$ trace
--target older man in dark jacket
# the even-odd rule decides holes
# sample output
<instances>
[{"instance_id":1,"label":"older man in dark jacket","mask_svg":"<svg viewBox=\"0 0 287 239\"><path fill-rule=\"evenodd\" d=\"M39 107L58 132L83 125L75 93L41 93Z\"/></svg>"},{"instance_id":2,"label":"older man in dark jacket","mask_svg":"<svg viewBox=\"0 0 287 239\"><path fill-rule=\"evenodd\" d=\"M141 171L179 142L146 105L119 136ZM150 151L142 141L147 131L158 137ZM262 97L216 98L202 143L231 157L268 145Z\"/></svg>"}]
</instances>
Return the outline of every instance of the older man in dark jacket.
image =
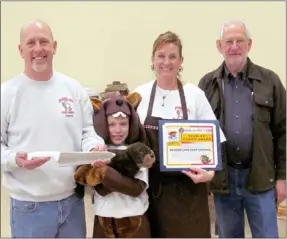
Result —
<instances>
[{"instance_id":1,"label":"older man in dark jacket","mask_svg":"<svg viewBox=\"0 0 287 239\"><path fill-rule=\"evenodd\" d=\"M276 203L282 202L286 197L286 92L277 74L270 70L252 63L248 55L252 42L245 24L241 22L233 21L224 24L221 30L221 36L217 43L217 47L225 60L219 68L206 74L200 81L199 86L205 93L228 140L222 144L223 171L217 172L210 186L213 193L218 227L219 237L229 238L244 237L244 208L246 211L253 237L269 237L274 238L278 236Z\"/></svg>"}]
</instances>

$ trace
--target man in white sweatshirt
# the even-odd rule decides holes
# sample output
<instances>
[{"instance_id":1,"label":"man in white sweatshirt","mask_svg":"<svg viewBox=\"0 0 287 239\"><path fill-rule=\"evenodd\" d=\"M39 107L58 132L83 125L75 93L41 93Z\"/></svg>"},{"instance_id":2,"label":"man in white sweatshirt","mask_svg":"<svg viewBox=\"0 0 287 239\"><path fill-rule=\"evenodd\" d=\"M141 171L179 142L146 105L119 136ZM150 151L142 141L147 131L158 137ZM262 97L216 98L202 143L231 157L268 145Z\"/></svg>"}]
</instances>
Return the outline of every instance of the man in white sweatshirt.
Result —
<instances>
[{"instance_id":1,"label":"man in white sweatshirt","mask_svg":"<svg viewBox=\"0 0 287 239\"><path fill-rule=\"evenodd\" d=\"M95 133L92 120L93 109L87 94L77 81L63 74L53 71L53 57L56 53L57 43L54 39L50 27L44 22L38 20L30 22L22 27L20 37L19 52L25 63L24 72L1 84L1 163L3 174L4 184L10 191L11 201L11 237L18 237L39 238L43 237L50 238L62 237L69 238L73 237L82 238L86 237L86 229L84 205L83 199L75 195L74 166L59 167L54 158L49 156L49 152L43 157L28 158L29 153L41 151L80 151L105 150L104 141Z\"/></svg>"}]
</instances>

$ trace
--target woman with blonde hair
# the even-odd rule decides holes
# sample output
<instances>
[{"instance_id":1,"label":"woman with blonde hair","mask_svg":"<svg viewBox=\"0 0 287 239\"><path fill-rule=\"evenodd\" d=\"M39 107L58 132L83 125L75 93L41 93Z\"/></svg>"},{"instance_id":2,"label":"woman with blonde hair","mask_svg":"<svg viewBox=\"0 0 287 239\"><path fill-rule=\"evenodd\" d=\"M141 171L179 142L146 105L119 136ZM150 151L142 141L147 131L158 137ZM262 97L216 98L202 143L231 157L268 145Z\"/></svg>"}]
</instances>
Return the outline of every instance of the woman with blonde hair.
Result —
<instances>
[{"instance_id":1,"label":"woman with blonde hair","mask_svg":"<svg viewBox=\"0 0 287 239\"><path fill-rule=\"evenodd\" d=\"M216 120L212 109L207 100L203 91L196 86L190 83L184 84L180 79L180 73L182 69L183 58L182 53L182 44L180 38L174 33L169 31L160 35L154 42L152 54L152 69L155 73L156 79L138 87L133 91L138 93L142 96L142 100L137 109L142 124L144 125L149 144L155 153L157 162L149 171L149 190L150 206L148 212L152 237L173 238L177 237L182 238L187 237L191 238L196 237L211 237L209 212L208 203L208 195L206 183L212 180L215 171L209 171L202 169L192 169L177 173L173 172L160 172L159 167L159 161L158 120L163 119L206 120ZM221 141L225 140L224 136L221 132Z\"/></svg>"}]
</instances>

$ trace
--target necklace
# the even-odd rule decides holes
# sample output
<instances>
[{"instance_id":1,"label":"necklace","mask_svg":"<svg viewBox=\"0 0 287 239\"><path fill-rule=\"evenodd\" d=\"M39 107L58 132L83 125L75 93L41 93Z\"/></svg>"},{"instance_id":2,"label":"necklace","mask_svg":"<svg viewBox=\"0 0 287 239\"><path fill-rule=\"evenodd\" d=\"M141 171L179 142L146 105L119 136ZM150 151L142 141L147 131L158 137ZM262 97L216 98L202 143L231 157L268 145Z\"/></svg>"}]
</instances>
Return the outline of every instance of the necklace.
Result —
<instances>
[{"instance_id":1,"label":"necklace","mask_svg":"<svg viewBox=\"0 0 287 239\"><path fill-rule=\"evenodd\" d=\"M158 91L162 97L162 104L161 104L163 108L165 106L165 102L164 102L166 98L169 94L175 87L169 90L168 93L167 92L164 96L162 93L160 88L158 86Z\"/></svg>"}]
</instances>

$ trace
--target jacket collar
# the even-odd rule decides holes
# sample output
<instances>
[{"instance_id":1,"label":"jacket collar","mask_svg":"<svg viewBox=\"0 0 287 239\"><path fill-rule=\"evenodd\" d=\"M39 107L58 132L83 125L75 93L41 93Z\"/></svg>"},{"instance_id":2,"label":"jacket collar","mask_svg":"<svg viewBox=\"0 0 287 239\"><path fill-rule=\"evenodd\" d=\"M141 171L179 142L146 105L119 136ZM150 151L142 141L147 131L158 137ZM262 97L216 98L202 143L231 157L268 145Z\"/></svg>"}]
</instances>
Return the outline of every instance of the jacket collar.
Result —
<instances>
[{"instance_id":1,"label":"jacket collar","mask_svg":"<svg viewBox=\"0 0 287 239\"><path fill-rule=\"evenodd\" d=\"M255 65L248 57L247 61L246 72L246 78L247 78L251 80L256 80L261 81L261 74L258 69L257 65ZM215 81L219 79L223 79L224 75L225 67L225 62L221 62L223 63L214 71L212 79Z\"/></svg>"}]
</instances>

